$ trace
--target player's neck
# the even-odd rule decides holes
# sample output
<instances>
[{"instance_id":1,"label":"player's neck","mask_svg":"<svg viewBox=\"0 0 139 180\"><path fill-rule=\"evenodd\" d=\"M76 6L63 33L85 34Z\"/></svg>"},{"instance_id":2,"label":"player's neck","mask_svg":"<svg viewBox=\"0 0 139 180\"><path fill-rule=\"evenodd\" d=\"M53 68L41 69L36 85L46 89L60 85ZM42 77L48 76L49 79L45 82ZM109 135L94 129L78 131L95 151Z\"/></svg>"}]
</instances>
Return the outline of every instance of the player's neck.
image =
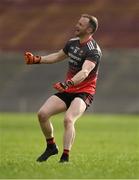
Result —
<instances>
[{"instance_id":1,"label":"player's neck","mask_svg":"<svg viewBox=\"0 0 139 180\"><path fill-rule=\"evenodd\" d=\"M87 36L80 37L80 43L82 44L86 43L92 39L92 35L85 35Z\"/></svg>"}]
</instances>

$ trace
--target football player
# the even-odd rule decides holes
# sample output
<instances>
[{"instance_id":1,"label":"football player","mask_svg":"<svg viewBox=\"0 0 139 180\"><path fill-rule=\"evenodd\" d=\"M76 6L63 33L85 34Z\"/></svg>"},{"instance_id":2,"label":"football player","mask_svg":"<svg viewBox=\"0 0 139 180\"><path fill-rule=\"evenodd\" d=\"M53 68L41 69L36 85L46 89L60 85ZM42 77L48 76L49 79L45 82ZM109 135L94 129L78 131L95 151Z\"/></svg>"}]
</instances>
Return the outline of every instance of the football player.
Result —
<instances>
[{"instance_id":1,"label":"football player","mask_svg":"<svg viewBox=\"0 0 139 180\"><path fill-rule=\"evenodd\" d=\"M58 92L50 97L46 101L42 106L38 112L38 117L41 129L45 137L46 141L46 148L44 152L38 157L37 161L40 162L46 161L49 157L53 155L58 154L58 148L54 138L53 127L49 117L62 112L65 112L64 121L63 149L63 151L59 162L63 163L69 161L69 153L73 144L75 136L75 128L74 126L77 119L83 115L83 114L90 105L92 103L94 95L96 91L96 85L98 73L98 69L102 54L100 49L93 36L97 30L98 26L98 21L96 17L87 14L83 14L80 18L75 27L75 37L69 40L66 44L64 48L55 53L50 54L45 56L36 56L29 52L25 52L25 60L26 64L50 64L65 60L69 60L68 61L69 68L64 82L58 82L53 86Z\"/></svg>"}]
</instances>

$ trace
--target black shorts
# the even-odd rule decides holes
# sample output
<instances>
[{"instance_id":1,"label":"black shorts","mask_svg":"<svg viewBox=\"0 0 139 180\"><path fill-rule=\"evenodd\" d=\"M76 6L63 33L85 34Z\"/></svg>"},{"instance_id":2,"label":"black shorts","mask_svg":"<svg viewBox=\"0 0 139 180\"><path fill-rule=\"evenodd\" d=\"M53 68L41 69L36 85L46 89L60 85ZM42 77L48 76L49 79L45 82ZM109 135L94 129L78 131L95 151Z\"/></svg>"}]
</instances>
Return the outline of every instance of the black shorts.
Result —
<instances>
[{"instance_id":1,"label":"black shorts","mask_svg":"<svg viewBox=\"0 0 139 180\"><path fill-rule=\"evenodd\" d=\"M92 95L88 93L82 92L84 93L72 93L62 92L58 92L60 93L56 93L55 95L65 102L65 103L67 107L67 109L68 109L72 101L77 97L81 98L85 103L86 105L86 109L89 107L93 100L93 95Z\"/></svg>"}]
</instances>

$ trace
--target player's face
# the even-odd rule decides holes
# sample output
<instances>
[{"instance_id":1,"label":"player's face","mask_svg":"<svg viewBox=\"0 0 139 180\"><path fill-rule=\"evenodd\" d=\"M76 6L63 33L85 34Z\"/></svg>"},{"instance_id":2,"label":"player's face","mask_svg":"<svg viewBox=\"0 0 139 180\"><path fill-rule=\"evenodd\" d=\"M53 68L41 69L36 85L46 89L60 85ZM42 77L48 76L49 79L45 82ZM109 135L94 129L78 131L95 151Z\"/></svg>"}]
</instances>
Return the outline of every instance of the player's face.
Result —
<instances>
[{"instance_id":1,"label":"player's face","mask_svg":"<svg viewBox=\"0 0 139 180\"><path fill-rule=\"evenodd\" d=\"M89 31L87 31L89 27L89 19L84 17L81 17L75 27L75 36L81 37L89 33L87 32Z\"/></svg>"}]
</instances>

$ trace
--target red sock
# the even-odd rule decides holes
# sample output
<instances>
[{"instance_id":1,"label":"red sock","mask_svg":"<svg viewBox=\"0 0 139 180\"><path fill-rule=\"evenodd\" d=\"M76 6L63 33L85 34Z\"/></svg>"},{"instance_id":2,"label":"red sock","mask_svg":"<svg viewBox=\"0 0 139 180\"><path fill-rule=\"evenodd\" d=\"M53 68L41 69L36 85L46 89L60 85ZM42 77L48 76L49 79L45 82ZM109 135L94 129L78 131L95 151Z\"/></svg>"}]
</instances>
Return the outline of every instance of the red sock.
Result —
<instances>
[{"instance_id":1,"label":"red sock","mask_svg":"<svg viewBox=\"0 0 139 180\"><path fill-rule=\"evenodd\" d=\"M48 145L53 144L55 144L54 137L52 138L46 139Z\"/></svg>"},{"instance_id":2,"label":"red sock","mask_svg":"<svg viewBox=\"0 0 139 180\"><path fill-rule=\"evenodd\" d=\"M69 155L69 150L65 149L63 150L63 154Z\"/></svg>"}]
</instances>

